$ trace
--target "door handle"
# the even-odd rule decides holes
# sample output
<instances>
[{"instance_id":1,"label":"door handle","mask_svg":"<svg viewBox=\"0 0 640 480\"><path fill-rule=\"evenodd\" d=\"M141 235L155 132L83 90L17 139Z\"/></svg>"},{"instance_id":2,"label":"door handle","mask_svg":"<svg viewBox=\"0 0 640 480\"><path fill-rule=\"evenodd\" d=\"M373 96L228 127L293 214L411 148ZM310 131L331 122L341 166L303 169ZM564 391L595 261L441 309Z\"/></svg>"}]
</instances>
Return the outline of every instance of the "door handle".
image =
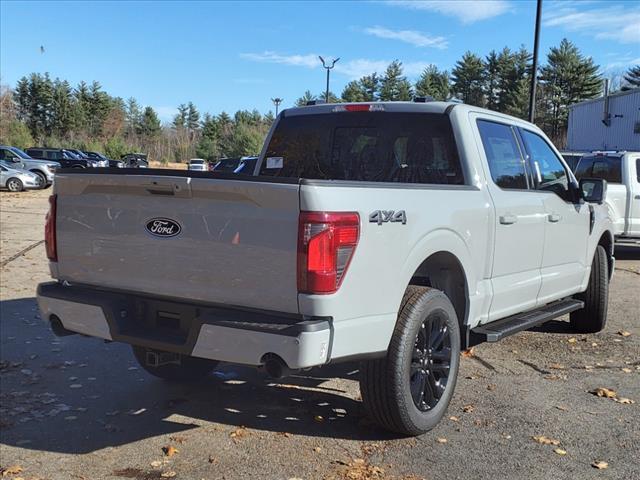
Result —
<instances>
[{"instance_id":1,"label":"door handle","mask_svg":"<svg viewBox=\"0 0 640 480\"><path fill-rule=\"evenodd\" d=\"M558 214L552 213L554 214L549 214L548 217L549 222L555 223L559 222L562 218L562 216Z\"/></svg>"},{"instance_id":2,"label":"door handle","mask_svg":"<svg viewBox=\"0 0 640 480\"><path fill-rule=\"evenodd\" d=\"M508 214L507 215L503 215L499 217L499 220L500 224L507 225L515 224L517 221L517 216Z\"/></svg>"}]
</instances>

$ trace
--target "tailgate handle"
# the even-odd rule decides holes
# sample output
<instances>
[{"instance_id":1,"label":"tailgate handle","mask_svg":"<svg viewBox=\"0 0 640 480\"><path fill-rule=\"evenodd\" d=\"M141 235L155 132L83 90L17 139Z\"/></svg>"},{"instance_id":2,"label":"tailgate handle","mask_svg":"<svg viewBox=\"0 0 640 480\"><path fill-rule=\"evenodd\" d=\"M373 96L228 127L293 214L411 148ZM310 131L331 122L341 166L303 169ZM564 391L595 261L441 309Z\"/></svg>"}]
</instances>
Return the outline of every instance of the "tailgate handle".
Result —
<instances>
[{"instance_id":1,"label":"tailgate handle","mask_svg":"<svg viewBox=\"0 0 640 480\"><path fill-rule=\"evenodd\" d=\"M174 189L172 185L154 185L146 188L146 191L150 193L150 194L159 195L166 195L170 196L174 195Z\"/></svg>"}]
</instances>

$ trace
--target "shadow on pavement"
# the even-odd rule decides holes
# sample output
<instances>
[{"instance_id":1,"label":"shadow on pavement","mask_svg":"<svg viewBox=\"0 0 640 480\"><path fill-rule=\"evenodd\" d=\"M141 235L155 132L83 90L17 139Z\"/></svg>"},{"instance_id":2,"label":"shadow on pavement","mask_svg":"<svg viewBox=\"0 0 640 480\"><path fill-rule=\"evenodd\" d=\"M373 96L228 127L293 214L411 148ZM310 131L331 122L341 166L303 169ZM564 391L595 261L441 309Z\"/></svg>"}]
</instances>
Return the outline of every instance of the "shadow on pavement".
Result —
<instances>
[{"instance_id":1,"label":"shadow on pavement","mask_svg":"<svg viewBox=\"0 0 640 480\"><path fill-rule=\"evenodd\" d=\"M208 378L196 384L171 384L151 376L137 366L129 346L76 335L57 339L38 316L34 297L0 302L0 386L0 443L31 449L69 453L87 453L107 447L126 444L147 438L197 429L221 429L209 422L226 425L230 433L240 426L260 430L346 439L381 439L393 437L364 421L360 403L326 380L338 377L357 380L357 364L330 365L281 380L271 380L262 372L252 368L223 365Z\"/></svg>"}]
</instances>

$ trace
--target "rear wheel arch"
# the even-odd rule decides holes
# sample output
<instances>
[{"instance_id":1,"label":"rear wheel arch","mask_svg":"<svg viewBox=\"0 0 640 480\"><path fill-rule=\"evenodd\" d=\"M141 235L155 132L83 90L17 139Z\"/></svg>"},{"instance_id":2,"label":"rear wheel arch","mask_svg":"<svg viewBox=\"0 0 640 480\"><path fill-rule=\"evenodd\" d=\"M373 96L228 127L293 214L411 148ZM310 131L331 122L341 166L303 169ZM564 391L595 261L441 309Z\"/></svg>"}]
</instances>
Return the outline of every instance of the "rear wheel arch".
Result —
<instances>
[{"instance_id":1,"label":"rear wheel arch","mask_svg":"<svg viewBox=\"0 0 640 480\"><path fill-rule=\"evenodd\" d=\"M608 230L603 233L598 241L596 249L598 245L602 245L607 255L608 272L609 280L612 277L614 268L614 262L613 258L614 250L614 238L612 233ZM594 253L595 256L595 250Z\"/></svg>"},{"instance_id":2,"label":"rear wheel arch","mask_svg":"<svg viewBox=\"0 0 640 480\"><path fill-rule=\"evenodd\" d=\"M461 334L465 331L465 326L468 322L469 310L469 285L463 264L457 256L448 251L441 250L430 255L420 264L413 274L407 287L414 286L427 286L442 291L450 300L456 312Z\"/></svg>"}]
</instances>

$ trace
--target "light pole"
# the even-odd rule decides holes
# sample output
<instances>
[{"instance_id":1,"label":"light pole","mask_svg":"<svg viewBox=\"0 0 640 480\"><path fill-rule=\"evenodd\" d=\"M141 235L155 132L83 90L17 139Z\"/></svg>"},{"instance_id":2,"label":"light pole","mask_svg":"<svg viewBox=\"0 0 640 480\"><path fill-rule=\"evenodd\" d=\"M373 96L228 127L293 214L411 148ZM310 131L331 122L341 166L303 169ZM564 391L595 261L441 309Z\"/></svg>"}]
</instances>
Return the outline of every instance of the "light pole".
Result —
<instances>
[{"instance_id":1,"label":"light pole","mask_svg":"<svg viewBox=\"0 0 640 480\"><path fill-rule=\"evenodd\" d=\"M333 59L330 65L327 64L322 56L319 56L320 61L321 61L323 66L326 70L326 81L325 102L329 104L329 84L330 70L334 68L335 64L339 61L340 58Z\"/></svg>"},{"instance_id":2,"label":"light pole","mask_svg":"<svg viewBox=\"0 0 640 480\"><path fill-rule=\"evenodd\" d=\"M537 5L535 29L534 40L534 47L532 67L530 92L529 107L529 121L533 123L535 118L535 101L537 81L538 50L539 46L540 23L542 8L542 0L537 0Z\"/></svg>"},{"instance_id":3,"label":"light pole","mask_svg":"<svg viewBox=\"0 0 640 480\"><path fill-rule=\"evenodd\" d=\"M278 112L279 106L283 101L283 98L275 97L277 98L273 98L270 100L274 103L275 107L275 114L276 118L278 116Z\"/></svg>"}]
</instances>

